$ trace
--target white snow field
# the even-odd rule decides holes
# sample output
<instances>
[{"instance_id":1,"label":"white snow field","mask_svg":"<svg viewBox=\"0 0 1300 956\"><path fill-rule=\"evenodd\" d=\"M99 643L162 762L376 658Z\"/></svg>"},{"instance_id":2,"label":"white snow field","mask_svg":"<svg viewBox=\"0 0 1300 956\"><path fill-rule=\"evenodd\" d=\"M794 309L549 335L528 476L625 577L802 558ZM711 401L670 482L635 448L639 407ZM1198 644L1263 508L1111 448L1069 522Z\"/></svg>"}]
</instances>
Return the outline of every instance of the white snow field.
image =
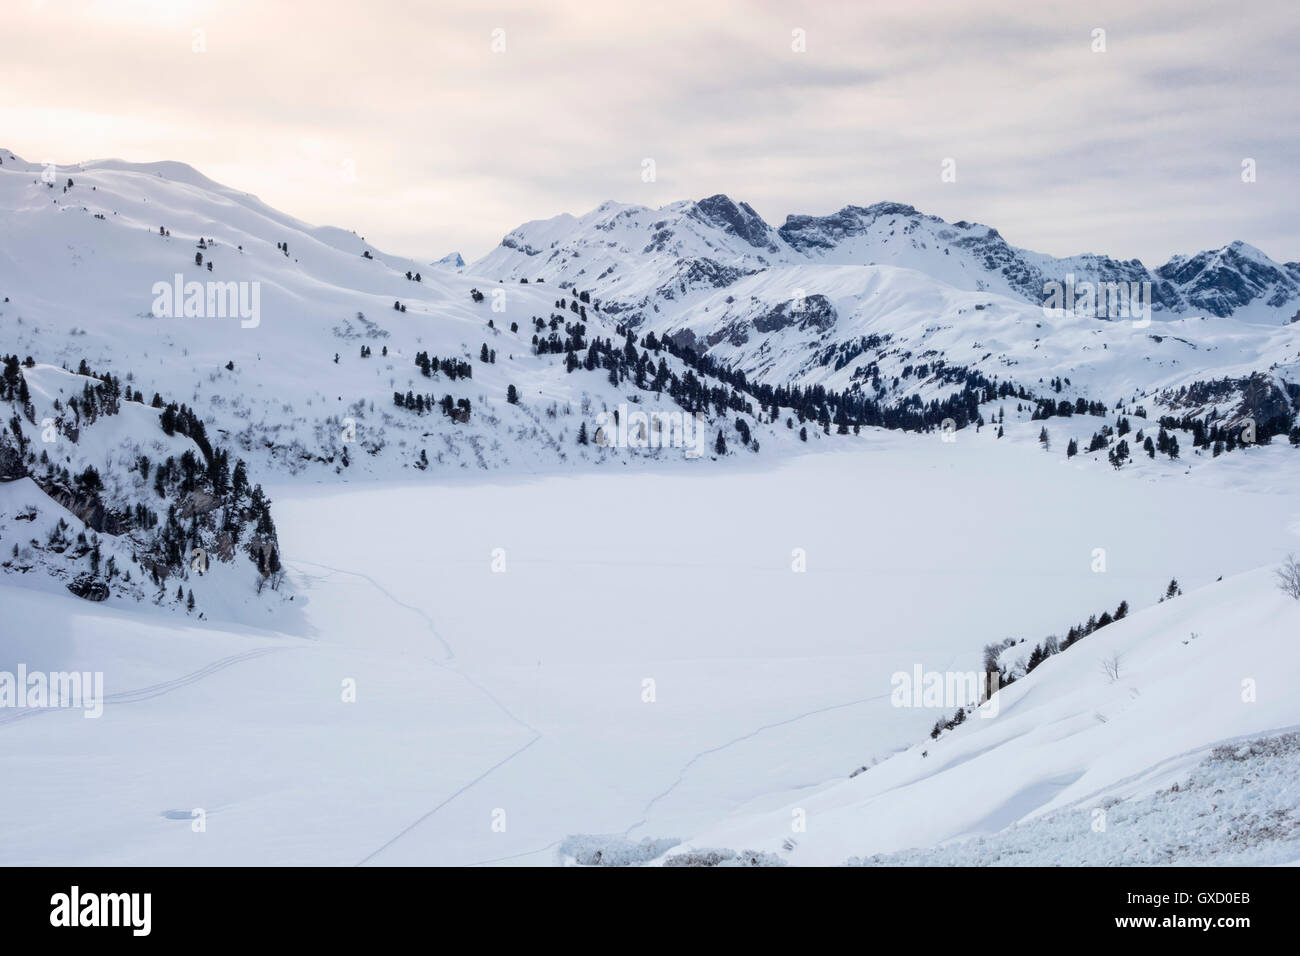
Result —
<instances>
[{"instance_id":1,"label":"white snow field","mask_svg":"<svg viewBox=\"0 0 1300 956\"><path fill-rule=\"evenodd\" d=\"M1160 483L1044 453L1032 442L995 441L988 430L956 441L868 430L846 450L790 459L771 467L679 468L416 484L270 487L302 626L297 634L205 625L4 585L0 669L103 671L107 703L99 720L68 710L0 714L1 862L8 864L553 864L565 836L585 834L684 839L685 846L753 848L814 865L1000 830L1036 813L1167 785L1219 741L1300 724L1300 606L1273 587L1267 570L1292 546L1300 502L1290 489L1258 493L1191 476ZM901 670L978 670L983 644L1012 636L1033 643L1127 599L1134 613L1067 650L1000 694L1002 712L929 740L936 709L892 707L890 675ZM1098 661L1114 648L1123 656L1121 681L1106 684ZM1187 593L1151 609L1173 575ZM791 806L807 808L807 833L791 834ZM1239 703L1244 677L1259 679L1258 702ZM1106 549L1106 572L1094 573L1094 548ZM807 571L792 571L794 548L805 550Z\"/></svg>"}]
</instances>

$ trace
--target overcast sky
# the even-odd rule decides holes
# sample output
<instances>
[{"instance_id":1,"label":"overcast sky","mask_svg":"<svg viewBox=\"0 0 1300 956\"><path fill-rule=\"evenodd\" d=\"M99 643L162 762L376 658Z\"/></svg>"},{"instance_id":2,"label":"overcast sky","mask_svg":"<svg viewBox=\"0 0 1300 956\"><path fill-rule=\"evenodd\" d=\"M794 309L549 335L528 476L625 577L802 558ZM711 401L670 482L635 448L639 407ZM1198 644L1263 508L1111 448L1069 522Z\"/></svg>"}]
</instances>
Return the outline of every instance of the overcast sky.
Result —
<instances>
[{"instance_id":1,"label":"overcast sky","mask_svg":"<svg viewBox=\"0 0 1300 956\"><path fill-rule=\"evenodd\" d=\"M608 198L654 206L720 192L750 203L776 226L790 213L826 214L847 205L898 200L945 218L993 224L1013 244L1059 255L1096 251L1150 263L1243 238L1279 260L1300 260L1300 69L1297 0L1054 3L1041 0L769 3L582 0L452 4L411 0L249 0L4 0L0 48L0 145L31 161L178 160L309 222L352 228L382 249L430 260L453 250L477 259L524 220L587 211ZM1245 159L1255 160L1256 182L1241 181ZM944 159L954 160L955 182L941 181ZM645 159L655 163L655 182L642 181Z\"/></svg>"}]
</instances>

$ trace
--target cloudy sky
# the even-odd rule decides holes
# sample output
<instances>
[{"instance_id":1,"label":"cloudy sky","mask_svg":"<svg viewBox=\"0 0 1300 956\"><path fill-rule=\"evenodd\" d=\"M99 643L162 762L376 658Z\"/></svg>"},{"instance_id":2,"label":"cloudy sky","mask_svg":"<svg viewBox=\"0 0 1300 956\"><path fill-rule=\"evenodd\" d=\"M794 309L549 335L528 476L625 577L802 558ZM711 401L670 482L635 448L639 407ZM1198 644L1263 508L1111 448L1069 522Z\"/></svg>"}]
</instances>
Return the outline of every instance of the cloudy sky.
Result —
<instances>
[{"instance_id":1,"label":"cloudy sky","mask_svg":"<svg viewBox=\"0 0 1300 956\"><path fill-rule=\"evenodd\" d=\"M1013 244L1061 255L1095 250L1156 263L1241 237L1280 260L1300 260L1300 69L1300 17L1294 0L1094 2L727 2L418 2L414 0L248 0L5 0L0 38L0 145L32 161L179 160L309 222L353 228L384 250L433 259L455 249L476 259L523 221L588 210L609 198L653 206L722 192L747 201L776 226L790 213L825 214L848 204L900 200L939 216L994 224ZM1245 160L1253 160L1256 182L1242 182ZM654 161L654 182L642 181L646 159ZM942 181L947 159L956 181Z\"/></svg>"}]
</instances>

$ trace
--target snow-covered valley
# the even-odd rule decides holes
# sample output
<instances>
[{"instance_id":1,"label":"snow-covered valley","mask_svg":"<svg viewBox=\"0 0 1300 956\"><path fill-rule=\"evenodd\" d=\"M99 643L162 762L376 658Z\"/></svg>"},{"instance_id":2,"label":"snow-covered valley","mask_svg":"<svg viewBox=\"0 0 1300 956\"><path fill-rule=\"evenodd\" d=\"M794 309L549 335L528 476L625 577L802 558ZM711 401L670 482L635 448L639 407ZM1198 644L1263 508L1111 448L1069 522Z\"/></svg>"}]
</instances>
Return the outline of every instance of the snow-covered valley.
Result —
<instances>
[{"instance_id":1,"label":"snow-covered valley","mask_svg":"<svg viewBox=\"0 0 1300 956\"><path fill-rule=\"evenodd\" d=\"M1300 610L1255 569L1287 550L1300 502L1291 490L1224 486L1194 476L1156 483L1043 453L1026 423L1024 441L869 433L851 450L801 457L775 468L678 469L358 487L270 487L302 628L292 632L197 624L5 585L0 669L103 671L107 704L100 720L61 710L0 724L0 758L7 779L1 844L5 863L76 863L553 864L564 839L584 833L771 851L794 862L831 863L1009 825L1039 809L1131 786L1140 770L1164 781L1217 740L1300 724L1300 653L1293 639ZM892 706L895 672L979 670L982 645L1009 637L1034 642L1126 599L1134 611L1000 694L1026 697L993 720L974 719L936 743L926 736L940 709ZM1136 669L1119 694L1098 670L1114 636ZM1045 776L1063 782L1048 795L993 812ZM1259 679L1259 702L1240 704L1241 679ZM792 834L790 806L807 807L807 833ZM1172 575L1188 593L1157 604ZM1094 572L1094 548L1106 549L1106 571ZM940 803L914 812L927 787ZM1043 768L1047 744L1062 767Z\"/></svg>"},{"instance_id":2,"label":"snow-covered valley","mask_svg":"<svg viewBox=\"0 0 1300 956\"><path fill-rule=\"evenodd\" d=\"M52 170L0 150L0 407L0 864L551 864L1209 862L1250 862L1299 861L1288 732L1300 726L1300 604L1275 587L1274 570L1299 546L1300 268L1239 243L1153 268L1092 255L1056 260L1010 246L990 227L942 221L891 202L772 226L723 195L654 210L617 204L518 228L483 260L392 257L347 230L309 226L179 164L103 161ZM1155 284L1151 321L1050 313L1033 291L1066 274ZM102 674L102 716L20 699L15 674ZM989 699L898 695L899 675L983 675L992 665L1004 685ZM1221 803L1257 816L1235 828L1206 809L1236 760L1268 795L1253 803L1244 784Z\"/></svg>"}]
</instances>

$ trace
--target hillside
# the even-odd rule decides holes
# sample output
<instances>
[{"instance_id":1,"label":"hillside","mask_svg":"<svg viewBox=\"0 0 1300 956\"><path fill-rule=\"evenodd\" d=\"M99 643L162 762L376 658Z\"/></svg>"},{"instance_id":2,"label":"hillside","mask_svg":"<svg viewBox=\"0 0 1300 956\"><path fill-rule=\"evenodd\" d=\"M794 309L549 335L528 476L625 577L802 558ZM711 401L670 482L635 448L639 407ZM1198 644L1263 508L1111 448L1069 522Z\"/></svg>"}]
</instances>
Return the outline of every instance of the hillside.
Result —
<instances>
[{"instance_id":1,"label":"hillside","mask_svg":"<svg viewBox=\"0 0 1300 956\"><path fill-rule=\"evenodd\" d=\"M1111 624L1056 655L934 740L925 740L847 780L798 795L797 802L766 812L743 811L669 852L676 854L704 847L752 848L800 864L839 864L852 857L867 863L1083 863L1098 865L1210 862L1267 863L1300 861L1300 822L1283 760L1294 762L1295 740L1259 743L1300 728L1300 705L1287 688L1300 674L1300 651L1294 639L1300 606L1277 590L1271 571L1262 570L1206 586ZM1199 798L1209 776L1225 793L1218 802ZM791 833L794 809L806 814L806 832ZM1253 753L1255 780L1242 777ZM1117 660L1118 677L1107 674L1104 663ZM914 849L943 847L924 855Z\"/></svg>"}]
</instances>

